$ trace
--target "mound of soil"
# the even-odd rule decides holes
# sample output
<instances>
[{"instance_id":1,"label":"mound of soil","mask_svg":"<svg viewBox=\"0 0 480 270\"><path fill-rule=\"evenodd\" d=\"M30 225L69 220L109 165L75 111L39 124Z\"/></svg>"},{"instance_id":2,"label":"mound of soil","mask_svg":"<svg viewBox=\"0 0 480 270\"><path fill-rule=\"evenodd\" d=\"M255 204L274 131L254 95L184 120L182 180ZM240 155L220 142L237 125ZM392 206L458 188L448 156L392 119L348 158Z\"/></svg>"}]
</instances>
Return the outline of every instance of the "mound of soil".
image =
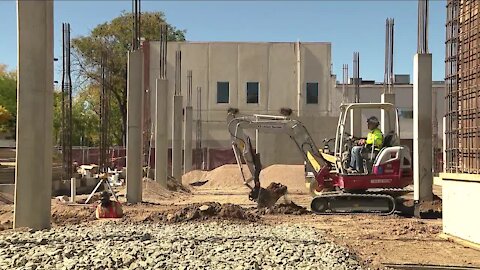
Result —
<instances>
[{"instance_id":1,"label":"mound of soil","mask_svg":"<svg viewBox=\"0 0 480 270\"><path fill-rule=\"evenodd\" d=\"M290 193L307 193L306 186L305 188L304 165L271 165L262 170L260 176L261 182L269 183L270 182L275 182L280 183L288 187Z\"/></svg>"},{"instance_id":2,"label":"mound of soil","mask_svg":"<svg viewBox=\"0 0 480 270\"><path fill-rule=\"evenodd\" d=\"M271 209L267 208L259 209L257 213L261 215L276 215L280 214L293 215L303 215L310 214L311 212L307 210L307 209L292 202L288 202L290 203L285 203L277 204L270 208Z\"/></svg>"},{"instance_id":3,"label":"mound of soil","mask_svg":"<svg viewBox=\"0 0 480 270\"><path fill-rule=\"evenodd\" d=\"M199 221L210 220L239 220L253 222L259 220L259 216L248 211L240 206L233 204L222 204L215 202L210 202L206 203L200 203L188 205L179 209L162 212L158 213L158 215L153 215L149 218L152 222L157 220L168 223L175 223L199 220Z\"/></svg>"},{"instance_id":4,"label":"mound of soil","mask_svg":"<svg viewBox=\"0 0 480 270\"><path fill-rule=\"evenodd\" d=\"M51 220L53 225L79 224L82 223L96 220L95 213L95 205L81 206L69 206L61 203L53 202L51 210L52 212L52 218Z\"/></svg>"}]
</instances>

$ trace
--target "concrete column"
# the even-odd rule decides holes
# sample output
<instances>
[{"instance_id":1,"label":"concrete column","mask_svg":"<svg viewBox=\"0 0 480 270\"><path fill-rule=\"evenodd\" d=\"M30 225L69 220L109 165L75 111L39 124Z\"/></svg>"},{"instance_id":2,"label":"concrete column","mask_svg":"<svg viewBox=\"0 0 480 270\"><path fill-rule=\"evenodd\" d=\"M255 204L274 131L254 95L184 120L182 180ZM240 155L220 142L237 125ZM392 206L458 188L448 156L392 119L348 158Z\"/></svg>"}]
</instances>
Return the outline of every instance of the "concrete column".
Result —
<instances>
[{"instance_id":1,"label":"concrete column","mask_svg":"<svg viewBox=\"0 0 480 270\"><path fill-rule=\"evenodd\" d=\"M177 181L182 182L182 140L183 136L182 131L182 121L183 117L182 113L183 109L183 96L179 95L175 95L173 99L174 104L173 111L173 117L172 126L173 124L172 133L172 175Z\"/></svg>"},{"instance_id":2,"label":"concrete column","mask_svg":"<svg viewBox=\"0 0 480 270\"><path fill-rule=\"evenodd\" d=\"M382 132L384 135L391 131L395 131L395 126L396 118L394 112L390 111L390 112L382 110L381 115L381 128ZM390 103L394 105L395 105L395 94L393 93L383 93L381 96L381 102L384 103Z\"/></svg>"},{"instance_id":3,"label":"concrete column","mask_svg":"<svg viewBox=\"0 0 480 270\"><path fill-rule=\"evenodd\" d=\"M184 137L184 174L190 171L191 171L192 165L192 137L193 133L192 129L193 125L193 109L190 105L185 108L185 121L184 126L185 124Z\"/></svg>"},{"instance_id":4,"label":"concrete column","mask_svg":"<svg viewBox=\"0 0 480 270\"><path fill-rule=\"evenodd\" d=\"M16 162L14 210L14 228L27 227L34 229L45 229L50 227L52 179L52 154L53 144L52 140L53 112L53 1L17 1L17 17L18 75L17 90L18 103L17 112L17 134L16 147L17 151Z\"/></svg>"},{"instance_id":5,"label":"concrete column","mask_svg":"<svg viewBox=\"0 0 480 270\"><path fill-rule=\"evenodd\" d=\"M296 72L297 84L297 116L299 117L303 115L303 105L305 101L304 101L302 93L302 89L301 70L301 52L300 43L301 42L297 41L296 46L296 53L297 51L296 58L296 68L297 74Z\"/></svg>"},{"instance_id":6,"label":"concrete column","mask_svg":"<svg viewBox=\"0 0 480 270\"><path fill-rule=\"evenodd\" d=\"M126 160L127 168L126 173L127 193L126 191L127 202L132 203L137 203L142 201L142 180L143 176L142 169L142 127L143 105L142 76L142 58L143 60L142 51L138 51L130 52L128 55L128 60L127 83L128 87L127 92L127 154Z\"/></svg>"},{"instance_id":7,"label":"concrete column","mask_svg":"<svg viewBox=\"0 0 480 270\"><path fill-rule=\"evenodd\" d=\"M414 103L413 142L413 158L414 162L413 166L414 180L414 200L419 203L432 200L433 195L432 190L433 179L432 168L432 54L416 54L414 57L414 75L413 98Z\"/></svg>"},{"instance_id":8,"label":"concrete column","mask_svg":"<svg viewBox=\"0 0 480 270\"><path fill-rule=\"evenodd\" d=\"M166 187L167 185L168 152L168 141L167 130L168 120L167 116L168 112L167 108L168 92L168 80L164 79L157 79L156 82L155 110L155 179L161 186Z\"/></svg>"},{"instance_id":9,"label":"concrete column","mask_svg":"<svg viewBox=\"0 0 480 270\"><path fill-rule=\"evenodd\" d=\"M351 110L350 113L350 131L352 136L358 137L362 137L362 129L361 122L362 116L361 111L357 109L358 110Z\"/></svg>"}]
</instances>

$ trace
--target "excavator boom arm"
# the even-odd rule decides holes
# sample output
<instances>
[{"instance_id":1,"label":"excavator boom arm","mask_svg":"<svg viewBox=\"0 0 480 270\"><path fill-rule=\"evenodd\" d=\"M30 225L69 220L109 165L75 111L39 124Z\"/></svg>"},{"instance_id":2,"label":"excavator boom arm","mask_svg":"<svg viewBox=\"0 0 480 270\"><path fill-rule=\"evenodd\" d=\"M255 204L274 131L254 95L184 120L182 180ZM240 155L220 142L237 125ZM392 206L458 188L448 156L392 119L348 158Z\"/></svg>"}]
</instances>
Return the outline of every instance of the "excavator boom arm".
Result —
<instances>
[{"instance_id":1,"label":"excavator boom arm","mask_svg":"<svg viewBox=\"0 0 480 270\"><path fill-rule=\"evenodd\" d=\"M227 119L229 132L232 140L232 147L243 178L246 185L253 189L248 183L254 180L255 187L259 187L259 176L262 168L259 155L253 152L250 137L245 134L244 130L257 130L262 133L287 134L295 143L298 149L301 153L309 169L317 176L326 167L330 168L330 164L322 155L304 125L299 121L280 116L262 115L249 115L236 117L235 115L229 114ZM242 157L248 167L252 177L246 178L243 170Z\"/></svg>"}]
</instances>

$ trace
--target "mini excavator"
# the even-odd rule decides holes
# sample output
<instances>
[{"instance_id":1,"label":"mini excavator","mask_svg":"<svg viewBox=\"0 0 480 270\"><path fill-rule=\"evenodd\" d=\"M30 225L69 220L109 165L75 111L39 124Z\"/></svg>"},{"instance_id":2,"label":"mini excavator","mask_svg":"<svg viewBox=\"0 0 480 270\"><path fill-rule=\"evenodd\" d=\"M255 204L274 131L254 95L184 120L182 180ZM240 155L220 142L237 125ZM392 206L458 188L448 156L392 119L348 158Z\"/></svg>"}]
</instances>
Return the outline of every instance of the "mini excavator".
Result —
<instances>
[{"instance_id":1,"label":"mini excavator","mask_svg":"<svg viewBox=\"0 0 480 270\"><path fill-rule=\"evenodd\" d=\"M306 186L313 198L310 205L313 212L320 214L343 214L372 213L382 215L388 215L394 213L396 208L396 198L410 192L406 187L413 182L411 155L409 148L399 144L399 122L398 111L393 104L386 103L353 103L341 105L335 140L334 151L330 151L328 144L332 140L324 140L325 146L320 150L317 146L304 125L299 121L282 116L266 115L239 115L235 112L229 112L227 119L228 128L232 141L232 147L245 184L251 191L249 195L250 199L258 203L263 200L262 196L268 196L267 192L260 184L260 174L262 167L259 154L255 153L250 138L244 131L249 130L255 130L261 133L286 134L293 140L305 162L305 180ZM362 156L364 160L364 172L351 172L347 170L350 158L350 150L360 138L353 137L347 131L347 120L353 112L362 110L382 110L386 115L385 119L395 119L393 123L384 123L391 131L385 134L381 150L375 149L362 151ZM243 169L243 160L251 173L251 177L247 177Z\"/></svg>"}]
</instances>

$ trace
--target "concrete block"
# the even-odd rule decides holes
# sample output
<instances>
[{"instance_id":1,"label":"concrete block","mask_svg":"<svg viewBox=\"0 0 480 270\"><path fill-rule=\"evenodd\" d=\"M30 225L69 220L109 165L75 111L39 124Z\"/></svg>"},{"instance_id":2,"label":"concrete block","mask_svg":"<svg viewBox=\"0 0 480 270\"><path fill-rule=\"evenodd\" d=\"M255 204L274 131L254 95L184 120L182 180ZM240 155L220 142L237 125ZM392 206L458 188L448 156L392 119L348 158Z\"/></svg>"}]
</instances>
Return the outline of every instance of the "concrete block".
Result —
<instances>
[{"instance_id":1,"label":"concrete block","mask_svg":"<svg viewBox=\"0 0 480 270\"><path fill-rule=\"evenodd\" d=\"M465 175L464 180L460 180L461 175L456 175L454 179L446 174L441 174L442 180L443 226L443 232L450 235L478 244L480 244L480 217L478 207L480 204L480 179L477 175L478 181L465 181L469 176Z\"/></svg>"}]
</instances>

